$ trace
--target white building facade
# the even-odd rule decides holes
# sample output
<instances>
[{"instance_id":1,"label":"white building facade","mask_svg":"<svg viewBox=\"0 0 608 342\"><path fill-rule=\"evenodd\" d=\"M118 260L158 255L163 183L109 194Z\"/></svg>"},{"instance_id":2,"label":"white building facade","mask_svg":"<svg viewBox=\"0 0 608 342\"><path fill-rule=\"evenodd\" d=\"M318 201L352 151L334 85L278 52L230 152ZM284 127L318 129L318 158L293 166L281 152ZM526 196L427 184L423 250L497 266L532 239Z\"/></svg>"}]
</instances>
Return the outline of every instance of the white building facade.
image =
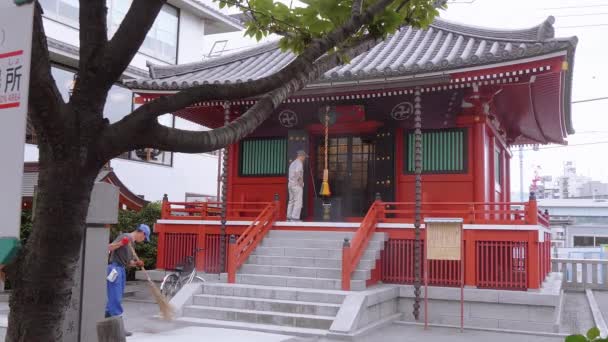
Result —
<instances>
[{"instance_id":1,"label":"white building facade","mask_svg":"<svg viewBox=\"0 0 608 342\"><path fill-rule=\"evenodd\" d=\"M552 245L559 247L600 247L604 245L608 245L608 201L603 199L594 200L592 199L540 199L537 206L542 210L548 210L550 215L552 239Z\"/></svg>"},{"instance_id":2,"label":"white building facade","mask_svg":"<svg viewBox=\"0 0 608 342\"><path fill-rule=\"evenodd\" d=\"M161 11L142 46L123 75L123 79L146 76L148 63L159 65L181 64L200 61L208 54L208 50L215 40L212 34L235 32L243 29L242 25L235 19L222 13L210 6L195 0L170 0ZM192 154L174 153L149 149L128 152L111 161L110 165L126 186L135 193L150 201L159 201L166 193L172 201L184 201L188 192L190 197L215 196L217 192L218 166L218 154ZM78 31L79 0L40 0L44 13L44 26L47 37L52 64L52 74L64 99L68 101L78 61L79 29ZM110 91L104 111L104 115L111 123L119 120L136 108L131 91L118 83ZM109 38L115 32L130 6L132 0L107 0L108 14L108 32ZM187 130L205 130L206 128L167 113L158 120L163 124ZM38 151L35 134L28 130L24 161L38 161Z\"/></svg>"}]
</instances>

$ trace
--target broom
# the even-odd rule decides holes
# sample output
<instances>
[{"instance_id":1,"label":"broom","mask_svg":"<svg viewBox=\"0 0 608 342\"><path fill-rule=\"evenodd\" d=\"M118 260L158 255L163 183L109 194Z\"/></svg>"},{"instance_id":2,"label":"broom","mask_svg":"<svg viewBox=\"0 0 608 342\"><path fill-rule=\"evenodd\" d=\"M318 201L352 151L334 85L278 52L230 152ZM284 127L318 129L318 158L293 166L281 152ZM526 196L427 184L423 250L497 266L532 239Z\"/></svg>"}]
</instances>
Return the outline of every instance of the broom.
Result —
<instances>
[{"instance_id":1,"label":"broom","mask_svg":"<svg viewBox=\"0 0 608 342\"><path fill-rule=\"evenodd\" d=\"M148 281L148 285L152 294L156 301L159 306L161 317L165 320L173 320L175 310L171 305L168 300L160 291L160 290L152 280L143 265L140 267L146 276ZM128 243L130 248L137 261L141 260L140 259L137 254L131 243Z\"/></svg>"}]
</instances>

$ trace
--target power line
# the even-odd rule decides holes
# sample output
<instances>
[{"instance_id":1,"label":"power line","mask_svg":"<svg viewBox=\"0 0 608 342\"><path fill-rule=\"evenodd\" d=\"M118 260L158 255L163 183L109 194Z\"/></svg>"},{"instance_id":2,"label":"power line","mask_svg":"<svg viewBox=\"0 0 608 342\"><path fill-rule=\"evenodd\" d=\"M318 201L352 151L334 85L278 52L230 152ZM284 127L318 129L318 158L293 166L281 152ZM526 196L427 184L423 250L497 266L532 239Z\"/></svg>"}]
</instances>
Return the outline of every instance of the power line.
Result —
<instances>
[{"instance_id":1,"label":"power line","mask_svg":"<svg viewBox=\"0 0 608 342\"><path fill-rule=\"evenodd\" d=\"M555 27L561 29L574 28L582 28L593 27L597 27L608 26L608 24L591 24L587 25L581 25L563 26L557 26Z\"/></svg>"},{"instance_id":2,"label":"power line","mask_svg":"<svg viewBox=\"0 0 608 342\"><path fill-rule=\"evenodd\" d=\"M555 7L541 8L544 10L553 10L566 9L570 9L575 8L573 9L584 8L589 8L604 7L608 7L608 4L597 4L593 5L575 6L569 6Z\"/></svg>"},{"instance_id":3,"label":"power line","mask_svg":"<svg viewBox=\"0 0 608 342\"><path fill-rule=\"evenodd\" d=\"M556 15L554 16L562 18L567 17L576 17L591 16L604 15L608 15L608 12L602 12L598 13L590 13L576 14L572 14Z\"/></svg>"},{"instance_id":4,"label":"power line","mask_svg":"<svg viewBox=\"0 0 608 342\"><path fill-rule=\"evenodd\" d=\"M604 100L608 100L608 97L600 97L596 98L593 98L581 100L571 101L571 104L580 103L590 102Z\"/></svg>"},{"instance_id":5,"label":"power line","mask_svg":"<svg viewBox=\"0 0 608 342\"><path fill-rule=\"evenodd\" d=\"M550 149L563 148L573 147L582 146L595 145L604 144L608 144L608 141L597 141L599 142L584 143L568 145L552 146L544 147L536 149L532 148L528 149L523 149L523 151L533 151Z\"/></svg>"}]
</instances>

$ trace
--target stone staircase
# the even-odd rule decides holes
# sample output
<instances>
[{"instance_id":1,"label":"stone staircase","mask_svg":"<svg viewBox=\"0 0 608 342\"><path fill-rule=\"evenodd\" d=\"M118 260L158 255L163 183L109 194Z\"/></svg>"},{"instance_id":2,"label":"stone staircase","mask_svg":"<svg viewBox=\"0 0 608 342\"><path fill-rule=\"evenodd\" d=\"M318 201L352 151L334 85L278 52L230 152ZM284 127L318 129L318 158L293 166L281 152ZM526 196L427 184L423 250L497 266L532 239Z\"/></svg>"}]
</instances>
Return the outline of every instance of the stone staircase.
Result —
<instances>
[{"instance_id":1,"label":"stone staircase","mask_svg":"<svg viewBox=\"0 0 608 342\"><path fill-rule=\"evenodd\" d=\"M189 324L282 333L304 336L324 335L333 323L347 292L310 289L305 289L237 284L207 283L201 287L200 292L194 295L190 305L186 305L183 310L183 315L178 321Z\"/></svg>"},{"instance_id":2,"label":"stone staircase","mask_svg":"<svg viewBox=\"0 0 608 342\"><path fill-rule=\"evenodd\" d=\"M342 247L344 238L352 239L354 233L350 232L306 231L290 231L272 230L268 234L237 273L236 283L243 284L261 285L306 288L341 290L341 271ZM381 233L375 233L357 268L351 275L351 290L363 290L369 278L387 238L387 234Z\"/></svg>"},{"instance_id":3,"label":"stone staircase","mask_svg":"<svg viewBox=\"0 0 608 342\"><path fill-rule=\"evenodd\" d=\"M317 336L326 334L333 323L348 292L341 291L341 271L342 245L345 237L351 239L354 233L348 232L288 231L276 231L272 230L265 238L237 273L236 284L214 283L204 283L183 307L182 316L177 320L185 324L199 325L282 333L303 336ZM388 237L383 233L375 233L357 268L352 275L351 290L363 290Z\"/></svg>"}]
</instances>

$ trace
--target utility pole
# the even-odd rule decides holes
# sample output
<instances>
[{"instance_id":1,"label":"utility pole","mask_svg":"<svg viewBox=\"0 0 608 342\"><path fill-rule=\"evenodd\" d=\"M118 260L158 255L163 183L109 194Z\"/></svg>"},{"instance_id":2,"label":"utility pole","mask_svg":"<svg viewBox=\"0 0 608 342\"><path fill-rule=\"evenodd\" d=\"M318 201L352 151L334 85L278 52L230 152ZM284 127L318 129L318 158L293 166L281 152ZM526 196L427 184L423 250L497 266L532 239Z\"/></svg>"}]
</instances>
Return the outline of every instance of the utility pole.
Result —
<instances>
[{"instance_id":1,"label":"utility pole","mask_svg":"<svg viewBox=\"0 0 608 342\"><path fill-rule=\"evenodd\" d=\"M523 159L523 145L520 145L519 147L519 151L520 171L520 202L524 202L524 183L523 178L524 180L523 173L523 164L524 166Z\"/></svg>"}]
</instances>

